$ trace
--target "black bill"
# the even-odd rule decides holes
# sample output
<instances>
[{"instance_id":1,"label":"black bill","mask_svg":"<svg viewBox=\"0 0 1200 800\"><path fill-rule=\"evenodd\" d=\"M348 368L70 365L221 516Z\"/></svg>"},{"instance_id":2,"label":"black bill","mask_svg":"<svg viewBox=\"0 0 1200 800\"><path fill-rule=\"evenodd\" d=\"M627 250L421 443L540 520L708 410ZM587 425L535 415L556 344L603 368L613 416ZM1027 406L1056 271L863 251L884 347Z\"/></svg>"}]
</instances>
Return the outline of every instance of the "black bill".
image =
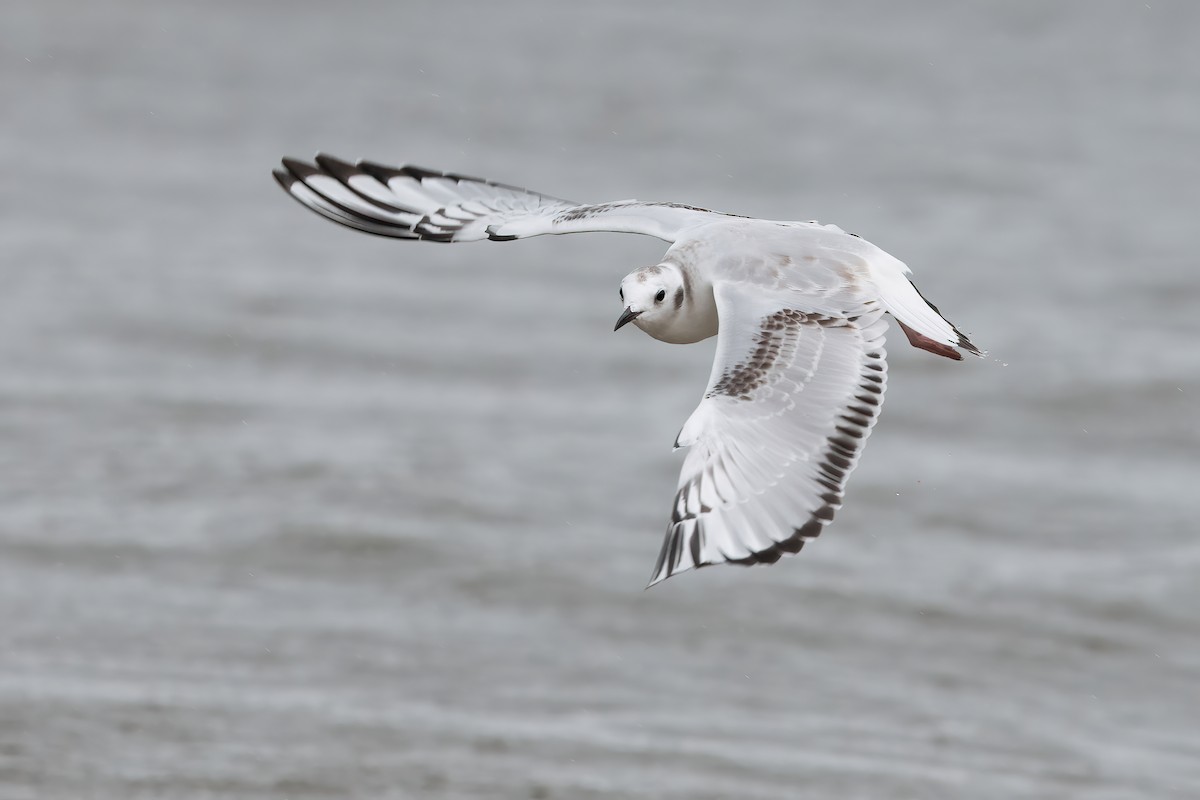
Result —
<instances>
[{"instance_id":1,"label":"black bill","mask_svg":"<svg viewBox=\"0 0 1200 800\"><path fill-rule=\"evenodd\" d=\"M628 306L618 319L613 330L616 331L639 316L643 311L633 312Z\"/></svg>"}]
</instances>

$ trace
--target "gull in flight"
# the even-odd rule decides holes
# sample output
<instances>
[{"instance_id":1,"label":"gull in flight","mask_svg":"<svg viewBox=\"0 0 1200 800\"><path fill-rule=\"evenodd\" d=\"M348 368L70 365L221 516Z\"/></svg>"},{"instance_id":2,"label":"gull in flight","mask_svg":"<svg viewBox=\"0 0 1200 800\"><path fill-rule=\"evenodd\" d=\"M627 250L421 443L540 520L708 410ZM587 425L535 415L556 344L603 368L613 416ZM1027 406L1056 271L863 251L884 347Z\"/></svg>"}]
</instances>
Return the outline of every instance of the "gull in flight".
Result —
<instances>
[{"instance_id":1,"label":"gull in flight","mask_svg":"<svg viewBox=\"0 0 1200 800\"><path fill-rule=\"evenodd\" d=\"M631 271L620 283L621 312L615 329L631 323L660 341L683 344L718 336L715 359L704 396L675 439L676 447L688 447L667 531L650 586L682 571L714 564L772 564L819 535L843 503L845 484L880 413L886 382L885 334L890 313L913 346L960 361L960 349L981 357L982 352L917 291L905 264L867 241L830 224L754 219L680 204L632 201L580 204L496 182L409 166L395 168L367 161L352 164L320 153L312 164L285 157L273 176L293 198L320 215L357 231L394 238L437 242L506 241L547 234L621 232L648 235L671 243L660 262Z\"/></svg>"}]
</instances>

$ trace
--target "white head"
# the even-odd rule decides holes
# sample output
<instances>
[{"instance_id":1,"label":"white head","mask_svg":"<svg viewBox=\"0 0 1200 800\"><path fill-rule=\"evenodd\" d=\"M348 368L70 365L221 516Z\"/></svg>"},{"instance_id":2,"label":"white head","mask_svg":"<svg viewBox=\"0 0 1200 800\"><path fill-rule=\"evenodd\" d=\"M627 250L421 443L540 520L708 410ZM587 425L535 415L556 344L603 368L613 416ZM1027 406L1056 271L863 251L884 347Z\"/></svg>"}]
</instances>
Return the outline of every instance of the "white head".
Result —
<instances>
[{"instance_id":1,"label":"white head","mask_svg":"<svg viewBox=\"0 0 1200 800\"><path fill-rule=\"evenodd\" d=\"M687 292L684 276L679 268L672 264L664 263L638 269L626 276L621 283L620 296L624 309L614 329L618 329L630 322L655 338L671 341L673 330L681 320L687 308Z\"/></svg>"}]
</instances>

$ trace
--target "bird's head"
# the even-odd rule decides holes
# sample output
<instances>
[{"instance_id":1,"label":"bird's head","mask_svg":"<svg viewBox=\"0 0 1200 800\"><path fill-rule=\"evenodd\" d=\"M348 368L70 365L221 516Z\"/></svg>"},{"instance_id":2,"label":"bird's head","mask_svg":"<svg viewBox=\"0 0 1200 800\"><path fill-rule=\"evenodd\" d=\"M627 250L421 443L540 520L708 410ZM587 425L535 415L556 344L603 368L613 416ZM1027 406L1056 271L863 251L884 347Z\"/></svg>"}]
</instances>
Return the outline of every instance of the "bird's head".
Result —
<instances>
[{"instance_id":1,"label":"bird's head","mask_svg":"<svg viewBox=\"0 0 1200 800\"><path fill-rule=\"evenodd\" d=\"M624 309L615 326L614 331L630 322L657 339L662 337L678 319L684 307L686 294L683 275L677 266L667 263L638 268L624 278L620 287L619 294Z\"/></svg>"}]
</instances>

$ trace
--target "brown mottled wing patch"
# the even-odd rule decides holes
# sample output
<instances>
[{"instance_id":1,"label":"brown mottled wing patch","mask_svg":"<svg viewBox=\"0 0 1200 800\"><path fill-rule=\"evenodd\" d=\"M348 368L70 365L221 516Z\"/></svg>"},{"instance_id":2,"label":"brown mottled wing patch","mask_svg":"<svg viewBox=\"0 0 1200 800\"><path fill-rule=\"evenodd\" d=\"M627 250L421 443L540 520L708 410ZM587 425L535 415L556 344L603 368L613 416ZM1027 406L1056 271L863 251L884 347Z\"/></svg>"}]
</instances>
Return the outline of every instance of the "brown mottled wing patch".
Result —
<instances>
[{"instance_id":1,"label":"brown mottled wing patch","mask_svg":"<svg viewBox=\"0 0 1200 800\"><path fill-rule=\"evenodd\" d=\"M759 331L752 344L753 349L739 362L726 368L721 377L707 393L707 397L722 395L748 401L753 399L752 392L764 384L780 356L794 341L799 334L802 316L789 308L764 318Z\"/></svg>"},{"instance_id":2,"label":"brown mottled wing patch","mask_svg":"<svg viewBox=\"0 0 1200 800\"><path fill-rule=\"evenodd\" d=\"M781 354L786 354L799 336L803 326L835 327L851 324L852 320L835 318L819 314L809 314L793 309L782 309L764 318L753 344L753 349L743 361L726 369L716 384L709 389L706 396L725 395L748 401L753 399L752 392L765 383Z\"/></svg>"},{"instance_id":3,"label":"brown mottled wing patch","mask_svg":"<svg viewBox=\"0 0 1200 800\"><path fill-rule=\"evenodd\" d=\"M632 200L593 205L582 205L517 187L473 177L412 166L391 167L364 160L354 164L320 153L312 163L286 158L273 174L281 186L296 200L319 215L360 232L394 238L444 242L489 240L503 241L540 235L598 231L640 233L672 241L682 231L721 216L714 212L673 203L644 203Z\"/></svg>"},{"instance_id":4,"label":"brown mottled wing patch","mask_svg":"<svg viewBox=\"0 0 1200 800\"><path fill-rule=\"evenodd\" d=\"M720 563L769 564L798 551L830 523L843 503L845 484L879 415L886 383L884 336L887 324L878 305L865 304L840 316L804 310L792 302L777 296L760 296L750 286L718 284L716 292L720 321L717 355L705 398L681 431L677 444L692 446L684 463L668 529L650 584L687 569Z\"/></svg>"}]
</instances>

